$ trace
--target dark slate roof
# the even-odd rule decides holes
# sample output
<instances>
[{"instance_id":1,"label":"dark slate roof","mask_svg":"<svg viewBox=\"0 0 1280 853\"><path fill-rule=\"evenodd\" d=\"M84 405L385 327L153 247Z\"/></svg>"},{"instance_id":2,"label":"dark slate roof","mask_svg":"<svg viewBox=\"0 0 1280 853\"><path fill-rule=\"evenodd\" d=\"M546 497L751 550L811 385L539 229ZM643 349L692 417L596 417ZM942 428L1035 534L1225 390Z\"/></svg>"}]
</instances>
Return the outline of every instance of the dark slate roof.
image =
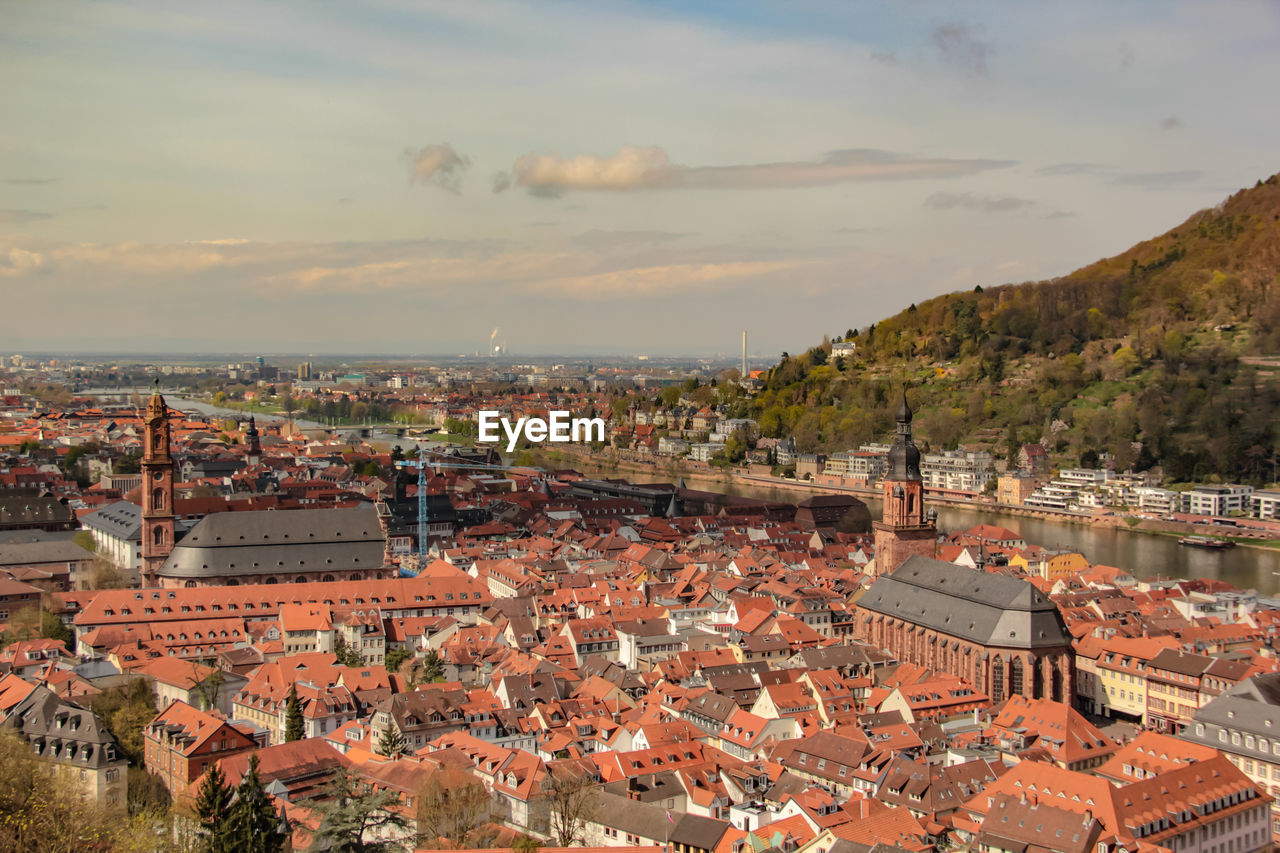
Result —
<instances>
[{"instance_id":1,"label":"dark slate roof","mask_svg":"<svg viewBox=\"0 0 1280 853\"><path fill-rule=\"evenodd\" d=\"M1265 673L1241 682L1194 712L1194 721L1217 727L1262 735L1267 738L1280 740L1280 673ZM1253 750L1242 750L1239 746L1218 742L1216 731L1211 728L1205 735L1196 735L1194 726L1187 726L1180 737L1239 754L1247 754ZM1259 746L1259 754L1270 756L1269 747Z\"/></svg>"},{"instance_id":2,"label":"dark slate roof","mask_svg":"<svg viewBox=\"0 0 1280 853\"><path fill-rule=\"evenodd\" d=\"M382 565L385 543L374 505L366 504L354 508L249 511L216 513L204 516L175 547L159 572L160 576L182 578L211 577L263 573L331 571L338 572L375 568Z\"/></svg>"},{"instance_id":3,"label":"dark slate roof","mask_svg":"<svg viewBox=\"0 0 1280 853\"><path fill-rule=\"evenodd\" d=\"M74 542L68 541L36 541L16 544L0 544L0 566L30 566L81 561L93 558L93 554Z\"/></svg>"},{"instance_id":4,"label":"dark slate roof","mask_svg":"<svg viewBox=\"0 0 1280 853\"><path fill-rule=\"evenodd\" d=\"M1028 582L1005 576L983 572L915 554L890 575L879 577L856 604L860 609L893 617L985 646L1025 649L1070 646L1070 639L1056 605Z\"/></svg>"},{"instance_id":5,"label":"dark slate roof","mask_svg":"<svg viewBox=\"0 0 1280 853\"><path fill-rule=\"evenodd\" d=\"M81 524L87 528L99 530L108 535L123 540L141 541L141 508L132 502L121 500L106 505L99 509L87 514L81 518Z\"/></svg>"},{"instance_id":6,"label":"dark slate roof","mask_svg":"<svg viewBox=\"0 0 1280 853\"><path fill-rule=\"evenodd\" d=\"M0 498L0 527L23 527L35 524L60 523L74 526L75 516L70 507L55 497L23 494L2 494Z\"/></svg>"},{"instance_id":7,"label":"dark slate roof","mask_svg":"<svg viewBox=\"0 0 1280 853\"><path fill-rule=\"evenodd\" d=\"M37 686L29 695L12 709L4 724L6 728L16 730L31 744L39 756L60 764L93 769L118 765L123 766L127 761L121 752L115 739L99 717L71 701L62 699L43 686Z\"/></svg>"}]
</instances>

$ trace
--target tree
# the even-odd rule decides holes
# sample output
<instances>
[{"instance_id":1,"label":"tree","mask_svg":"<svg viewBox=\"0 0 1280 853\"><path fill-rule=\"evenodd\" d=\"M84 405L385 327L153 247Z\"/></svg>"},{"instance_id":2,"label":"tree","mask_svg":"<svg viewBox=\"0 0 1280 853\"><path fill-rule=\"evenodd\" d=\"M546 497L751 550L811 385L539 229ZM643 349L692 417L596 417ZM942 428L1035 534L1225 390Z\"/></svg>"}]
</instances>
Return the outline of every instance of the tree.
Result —
<instances>
[{"instance_id":1,"label":"tree","mask_svg":"<svg viewBox=\"0 0 1280 853\"><path fill-rule=\"evenodd\" d=\"M595 818L599 809L599 795L595 777L588 767L569 761L548 765L542 786L548 800L551 833L562 848L583 842L586 824Z\"/></svg>"},{"instance_id":2,"label":"tree","mask_svg":"<svg viewBox=\"0 0 1280 853\"><path fill-rule=\"evenodd\" d=\"M117 459L112 464L112 469L114 474L136 474L140 472L140 468L141 454L135 451L123 455Z\"/></svg>"},{"instance_id":3,"label":"tree","mask_svg":"<svg viewBox=\"0 0 1280 853\"><path fill-rule=\"evenodd\" d=\"M91 803L83 802L76 785L61 781L44 760L36 756L25 739L14 732L0 732L0 850L28 853L83 853L83 851L117 849L123 822L122 817L106 814Z\"/></svg>"},{"instance_id":4,"label":"tree","mask_svg":"<svg viewBox=\"0 0 1280 853\"><path fill-rule=\"evenodd\" d=\"M389 724L382 731L375 751L380 755L389 757L397 755L403 752L406 744L403 736L397 728Z\"/></svg>"},{"instance_id":5,"label":"tree","mask_svg":"<svg viewBox=\"0 0 1280 853\"><path fill-rule=\"evenodd\" d=\"M127 585L123 574L117 566L105 557L99 555L95 558L91 584L93 589L97 590L114 589L121 589Z\"/></svg>"},{"instance_id":6,"label":"tree","mask_svg":"<svg viewBox=\"0 0 1280 853\"><path fill-rule=\"evenodd\" d=\"M114 686L93 697L90 701L92 711L101 718L115 737L122 751L133 765L140 766L144 764L145 751L144 728L156 715L156 697L150 681L144 678L137 677L124 684Z\"/></svg>"},{"instance_id":7,"label":"tree","mask_svg":"<svg viewBox=\"0 0 1280 853\"><path fill-rule=\"evenodd\" d=\"M389 674L398 672L405 661L414 657L413 652L407 649L401 648L396 648L387 651L384 657L384 665Z\"/></svg>"},{"instance_id":8,"label":"tree","mask_svg":"<svg viewBox=\"0 0 1280 853\"><path fill-rule=\"evenodd\" d=\"M364 663L363 658L358 649L348 644L344 637L338 633L335 645L335 654L337 658L337 662L341 665L349 667L361 667Z\"/></svg>"},{"instance_id":9,"label":"tree","mask_svg":"<svg viewBox=\"0 0 1280 853\"><path fill-rule=\"evenodd\" d=\"M43 638L60 640L71 651L74 643L74 636L72 632L61 620L57 615L46 610L40 613L40 633Z\"/></svg>"},{"instance_id":10,"label":"tree","mask_svg":"<svg viewBox=\"0 0 1280 853\"><path fill-rule=\"evenodd\" d=\"M444 680L444 664L436 650L432 649L427 652L423 659L423 666L422 679L424 683L430 683Z\"/></svg>"},{"instance_id":11,"label":"tree","mask_svg":"<svg viewBox=\"0 0 1280 853\"><path fill-rule=\"evenodd\" d=\"M404 833L409 823L398 811L399 795L392 790L376 791L349 768L339 768L327 787L328 799L315 801L312 807L321 819L314 836L314 847L332 853L394 853L405 850L399 842L386 840L366 840L370 835L383 836Z\"/></svg>"},{"instance_id":12,"label":"tree","mask_svg":"<svg viewBox=\"0 0 1280 853\"><path fill-rule=\"evenodd\" d=\"M512 843L512 849L513 853L538 853L541 846L541 842L533 836L523 834Z\"/></svg>"},{"instance_id":13,"label":"tree","mask_svg":"<svg viewBox=\"0 0 1280 853\"><path fill-rule=\"evenodd\" d=\"M258 759L256 755L251 755L248 762L248 769L236 789L234 803L231 807L229 837L233 849L239 853L282 853L289 838L289 834L282 825L282 819L275 811L263 787L258 771Z\"/></svg>"},{"instance_id":14,"label":"tree","mask_svg":"<svg viewBox=\"0 0 1280 853\"><path fill-rule=\"evenodd\" d=\"M435 847L442 838L456 848L472 846L473 836L477 830L490 822L492 814L492 798L482 782L475 776L454 766L445 765L431 774L419 790L416 798L417 808L418 844Z\"/></svg>"},{"instance_id":15,"label":"tree","mask_svg":"<svg viewBox=\"0 0 1280 853\"><path fill-rule=\"evenodd\" d=\"M304 729L301 703L297 694L296 683L290 685L290 689L286 703L286 717L284 737L285 742L290 742L302 739L304 735Z\"/></svg>"},{"instance_id":16,"label":"tree","mask_svg":"<svg viewBox=\"0 0 1280 853\"><path fill-rule=\"evenodd\" d=\"M193 688L199 696L204 710L215 710L218 706L218 700L225 678L221 669L215 669L212 673L202 680L193 684ZM196 676L192 676L193 682Z\"/></svg>"},{"instance_id":17,"label":"tree","mask_svg":"<svg viewBox=\"0 0 1280 853\"><path fill-rule=\"evenodd\" d=\"M193 808L200 828L201 850L205 853L229 853L236 849L232 836L230 818L232 810L233 790L226 780L219 763L215 762L205 774L205 780L198 793Z\"/></svg>"},{"instance_id":18,"label":"tree","mask_svg":"<svg viewBox=\"0 0 1280 853\"><path fill-rule=\"evenodd\" d=\"M172 806L172 796L161 778L142 767L130 766L127 770L127 803L129 815L134 816L149 814L163 815L169 812Z\"/></svg>"}]
</instances>

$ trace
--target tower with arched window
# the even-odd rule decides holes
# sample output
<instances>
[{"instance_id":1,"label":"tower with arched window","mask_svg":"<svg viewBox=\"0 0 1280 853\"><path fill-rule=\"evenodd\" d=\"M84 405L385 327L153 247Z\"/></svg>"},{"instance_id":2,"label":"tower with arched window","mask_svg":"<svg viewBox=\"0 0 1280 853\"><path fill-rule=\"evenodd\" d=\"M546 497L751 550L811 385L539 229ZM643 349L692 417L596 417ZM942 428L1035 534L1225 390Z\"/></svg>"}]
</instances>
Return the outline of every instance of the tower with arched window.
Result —
<instances>
[{"instance_id":1,"label":"tower with arched window","mask_svg":"<svg viewBox=\"0 0 1280 853\"><path fill-rule=\"evenodd\" d=\"M174 489L174 466L170 450L171 430L168 407L157 385L148 402L144 418L144 450L141 464L142 480L142 569L144 586L154 586L157 582L157 573L172 550L174 543L175 519L173 503Z\"/></svg>"},{"instance_id":2,"label":"tower with arched window","mask_svg":"<svg viewBox=\"0 0 1280 853\"><path fill-rule=\"evenodd\" d=\"M920 454L912 438L912 412L908 404L904 387L902 403L897 414L895 439L888 455L888 467L883 484L883 518L874 524L875 555L873 573L875 577L890 574L912 555L934 557L936 552L936 525L925 513L923 498L923 481L920 470Z\"/></svg>"}]
</instances>

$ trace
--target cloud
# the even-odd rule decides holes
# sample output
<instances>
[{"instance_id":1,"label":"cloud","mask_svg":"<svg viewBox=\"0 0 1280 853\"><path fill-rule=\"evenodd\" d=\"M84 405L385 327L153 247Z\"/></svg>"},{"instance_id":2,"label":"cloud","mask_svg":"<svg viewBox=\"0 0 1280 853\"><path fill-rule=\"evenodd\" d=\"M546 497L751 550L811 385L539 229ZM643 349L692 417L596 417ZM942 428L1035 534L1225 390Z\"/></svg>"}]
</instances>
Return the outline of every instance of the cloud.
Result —
<instances>
[{"instance_id":1,"label":"cloud","mask_svg":"<svg viewBox=\"0 0 1280 853\"><path fill-rule=\"evenodd\" d=\"M871 55L872 60L887 65L896 65L898 61L896 53L892 51L873 51Z\"/></svg>"},{"instance_id":2,"label":"cloud","mask_svg":"<svg viewBox=\"0 0 1280 853\"><path fill-rule=\"evenodd\" d=\"M1159 127L1163 130L1169 131L1182 129L1184 125L1183 121L1176 116L1170 116L1163 119L1159 122Z\"/></svg>"},{"instance_id":3,"label":"cloud","mask_svg":"<svg viewBox=\"0 0 1280 853\"><path fill-rule=\"evenodd\" d=\"M1117 54L1119 65L1124 68L1131 67L1134 63L1136 58L1136 54L1132 46L1126 42L1122 42L1119 46Z\"/></svg>"},{"instance_id":4,"label":"cloud","mask_svg":"<svg viewBox=\"0 0 1280 853\"><path fill-rule=\"evenodd\" d=\"M988 76L988 58L994 51L990 46L979 39L972 28L964 23L955 22L936 27L932 34L932 41L940 57L944 62L967 72L980 76Z\"/></svg>"},{"instance_id":5,"label":"cloud","mask_svg":"<svg viewBox=\"0 0 1280 853\"><path fill-rule=\"evenodd\" d=\"M1162 189L1195 181L1201 179L1205 173L1198 170L1182 170L1175 171L1124 173L1114 175L1110 181L1114 185L1131 186L1154 189Z\"/></svg>"},{"instance_id":6,"label":"cloud","mask_svg":"<svg viewBox=\"0 0 1280 853\"><path fill-rule=\"evenodd\" d=\"M470 165L470 160L460 155L448 144L430 144L415 151L411 149L405 151L404 158L409 162L411 183L432 184L455 193L459 192L462 175Z\"/></svg>"},{"instance_id":7,"label":"cloud","mask_svg":"<svg viewBox=\"0 0 1280 853\"><path fill-rule=\"evenodd\" d=\"M340 206L349 206L355 203L353 198L347 197L344 197L337 199L336 203Z\"/></svg>"},{"instance_id":8,"label":"cloud","mask_svg":"<svg viewBox=\"0 0 1280 853\"><path fill-rule=\"evenodd\" d=\"M39 271L45 268L47 262L43 254L14 246L5 251L0 249L0 277L16 277Z\"/></svg>"},{"instance_id":9,"label":"cloud","mask_svg":"<svg viewBox=\"0 0 1280 853\"><path fill-rule=\"evenodd\" d=\"M1084 163L1063 163L1037 169L1037 174L1047 176L1067 176L1090 175L1103 179L1111 185L1162 189L1199 180L1205 175L1201 170L1189 170L1146 172L1124 172L1113 166Z\"/></svg>"},{"instance_id":10,"label":"cloud","mask_svg":"<svg viewBox=\"0 0 1280 853\"><path fill-rule=\"evenodd\" d=\"M930 195L925 202L925 206L939 210L962 209L974 210L985 213L1000 213L1023 209L1035 205L1034 201L1010 196L998 197L976 195L972 193L952 193L941 192Z\"/></svg>"},{"instance_id":11,"label":"cloud","mask_svg":"<svg viewBox=\"0 0 1280 853\"><path fill-rule=\"evenodd\" d=\"M803 264L799 262L773 261L738 261L722 263L680 264L625 269L579 276L558 278L542 283L537 289L553 292L566 297L595 300L653 296L687 292L690 288L726 285L735 281L780 272Z\"/></svg>"},{"instance_id":12,"label":"cloud","mask_svg":"<svg viewBox=\"0 0 1280 853\"><path fill-rule=\"evenodd\" d=\"M547 154L528 154L516 160L510 173L495 183L495 192L514 184L537 196L554 197L570 190L621 191L669 189L769 189L826 186L849 181L890 180L956 177L1015 165L1012 161L977 159L915 158L876 149L849 149L833 151L816 160L720 166L687 166L673 163L665 151L658 147L623 146L613 158L582 154L569 159Z\"/></svg>"},{"instance_id":13,"label":"cloud","mask_svg":"<svg viewBox=\"0 0 1280 853\"><path fill-rule=\"evenodd\" d=\"M1056 210L1043 218L1052 220L1055 219L1071 218L1077 215L1074 211L1070 211Z\"/></svg>"},{"instance_id":14,"label":"cloud","mask_svg":"<svg viewBox=\"0 0 1280 853\"><path fill-rule=\"evenodd\" d=\"M22 225L52 218L53 214L44 211L25 209L0 209L0 225Z\"/></svg>"},{"instance_id":15,"label":"cloud","mask_svg":"<svg viewBox=\"0 0 1280 853\"><path fill-rule=\"evenodd\" d=\"M554 196L571 189L586 190L627 190L673 186L677 167L673 167L666 153L659 147L623 146L615 157L580 155L567 159L547 154L529 154L519 157L513 164L509 180L503 183L501 189L512 183L528 189L532 194ZM495 190L499 190L499 183L495 180Z\"/></svg>"},{"instance_id":16,"label":"cloud","mask_svg":"<svg viewBox=\"0 0 1280 853\"><path fill-rule=\"evenodd\" d=\"M21 177L19 178L10 178L0 179L0 183L11 185L39 186L48 185L56 182L60 179L51 177L37 178L31 178Z\"/></svg>"},{"instance_id":17,"label":"cloud","mask_svg":"<svg viewBox=\"0 0 1280 853\"><path fill-rule=\"evenodd\" d=\"M1111 167L1100 164L1086 163L1061 163L1043 167L1036 170L1036 174L1044 176L1071 176L1085 174L1104 174L1111 171Z\"/></svg>"}]
</instances>

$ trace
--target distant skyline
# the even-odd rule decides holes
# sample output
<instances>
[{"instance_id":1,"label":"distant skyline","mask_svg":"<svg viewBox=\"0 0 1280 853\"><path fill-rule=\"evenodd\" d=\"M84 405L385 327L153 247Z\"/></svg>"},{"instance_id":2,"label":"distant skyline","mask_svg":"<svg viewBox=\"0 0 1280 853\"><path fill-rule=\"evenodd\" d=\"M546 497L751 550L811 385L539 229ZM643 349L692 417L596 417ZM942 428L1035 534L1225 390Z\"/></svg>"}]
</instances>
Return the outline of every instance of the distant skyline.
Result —
<instances>
[{"instance_id":1,"label":"distant skyline","mask_svg":"<svg viewBox=\"0 0 1280 853\"><path fill-rule=\"evenodd\" d=\"M373 0L361 3L5 2L0 43L0 287L5 351L458 353L483 350L497 326L512 355L562 353L735 354L744 327L761 363L946 291L1053 277L1126 249L1280 169L1280 113L1270 107L1280 70L1280 3L1075 2L1054 4L718 0L615 3Z\"/></svg>"}]
</instances>

